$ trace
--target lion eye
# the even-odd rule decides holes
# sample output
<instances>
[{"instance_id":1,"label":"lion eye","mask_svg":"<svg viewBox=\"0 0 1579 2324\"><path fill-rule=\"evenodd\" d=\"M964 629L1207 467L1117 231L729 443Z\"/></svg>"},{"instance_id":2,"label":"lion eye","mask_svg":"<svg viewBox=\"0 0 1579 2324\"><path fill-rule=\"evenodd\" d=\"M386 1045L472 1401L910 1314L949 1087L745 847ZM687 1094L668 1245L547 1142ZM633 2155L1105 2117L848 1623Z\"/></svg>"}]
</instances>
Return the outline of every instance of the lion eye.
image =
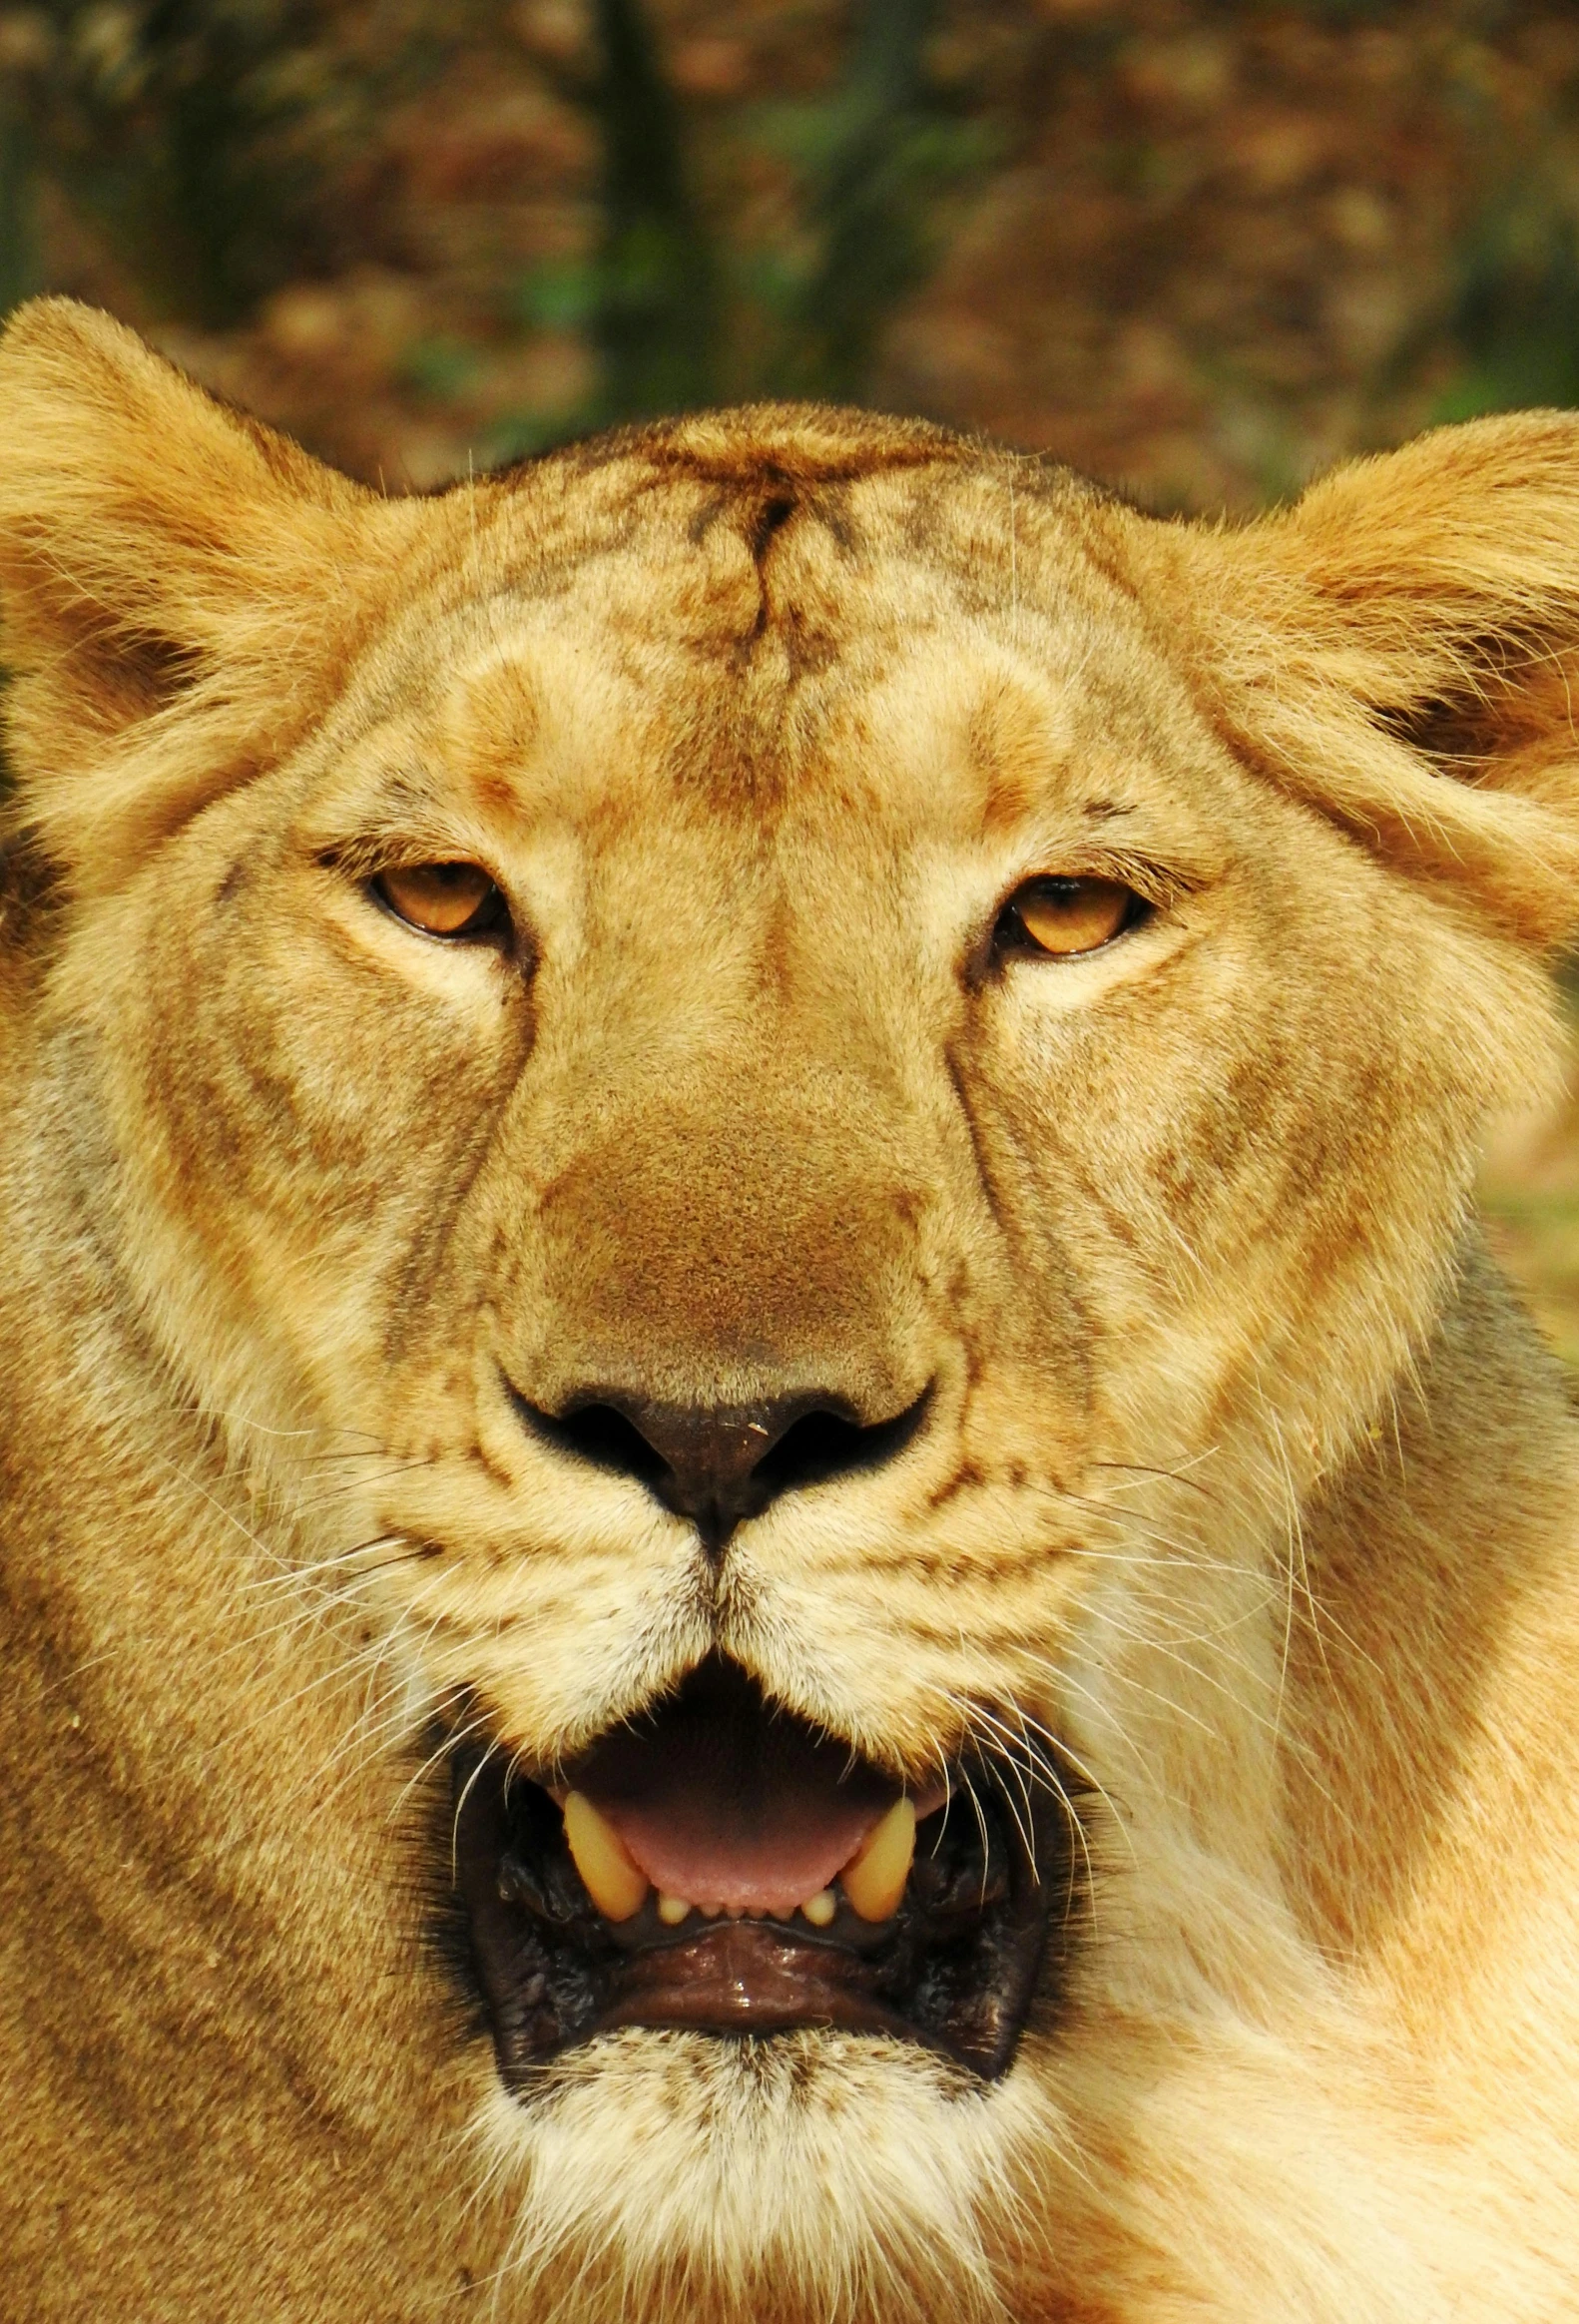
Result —
<instances>
[{"instance_id":1,"label":"lion eye","mask_svg":"<svg viewBox=\"0 0 1579 2324\"><path fill-rule=\"evenodd\" d=\"M1036 956L1071 957L1099 949L1142 916L1147 908L1143 898L1122 883L1100 877L1046 876L1027 881L1002 907L994 933L994 947L999 953L1014 952Z\"/></svg>"},{"instance_id":2,"label":"lion eye","mask_svg":"<svg viewBox=\"0 0 1579 2324\"><path fill-rule=\"evenodd\" d=\"M388 870L371 880L372 891L398 918L427 934L445 937L467 936L490 932L504 923L506 916L503 898L491 875L480 866L464 862L439 862Z\"/></svg>"}]
</instances>

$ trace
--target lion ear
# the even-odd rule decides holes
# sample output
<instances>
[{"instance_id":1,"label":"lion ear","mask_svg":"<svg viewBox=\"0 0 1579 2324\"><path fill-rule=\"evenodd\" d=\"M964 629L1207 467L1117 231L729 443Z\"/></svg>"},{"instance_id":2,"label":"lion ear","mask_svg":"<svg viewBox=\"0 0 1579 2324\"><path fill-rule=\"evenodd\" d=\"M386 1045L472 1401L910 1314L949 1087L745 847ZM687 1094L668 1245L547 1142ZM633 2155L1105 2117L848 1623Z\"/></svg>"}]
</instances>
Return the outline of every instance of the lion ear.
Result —
<instances>
[{"instance_id":1,"label":"lion ear","mask_svg":"<svg viewBox=\"0 0 1579 2324\"><path fill-rule=\"evenodd\" d=\"M1571 938L1579 919L1579 415L1539 410L1436 430L1398 451L1348 464L1313 487L1296 505L1235 531L1183 528L1174 535L1195 613L1196 654L1232 743L1275 778L1408 870L1454 883L1507 930L1543 947Z\"/></svg>"},{"instance_id":2,"label":"lion ear","mask_svg":"<svg viewBox=\"0 0 1579 2324\"><path fill-rule=\"evenodd\" d=\"M151 844L301 733L326 661L345 645L357 607L357 571L379 561L377 536L397 508L327 470L292 444L223 406L108 316L63 298L26 304L0 335L0 603L3 607L7 737L23 816L80 892L111 887Z\"/></svg>"}]
</instances>

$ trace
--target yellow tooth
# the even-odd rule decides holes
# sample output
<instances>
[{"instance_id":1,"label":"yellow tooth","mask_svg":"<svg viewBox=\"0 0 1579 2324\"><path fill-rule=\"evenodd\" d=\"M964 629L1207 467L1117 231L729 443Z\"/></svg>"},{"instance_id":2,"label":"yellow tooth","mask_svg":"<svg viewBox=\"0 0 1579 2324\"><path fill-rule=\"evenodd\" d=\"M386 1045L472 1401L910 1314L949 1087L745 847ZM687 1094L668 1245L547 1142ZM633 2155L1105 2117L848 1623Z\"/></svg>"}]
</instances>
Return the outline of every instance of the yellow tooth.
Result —
<instances>
[{"instance_id":1,"label":"yellow tooth","mask_svg":"<svg viewBox=\"0 0 1579 2324\"><path fill-rule=\"evenodd\" d=\"M886 1920L898 1909L913 1859L916 1820L911 1800L901 1797L871 1831L857 1853L840 1875L845 1894L857 1915L871 1923Z\"/></svg>"},{"instance_id":2,"label":"yellow tooth","mask_svg":"<svg viewBox=\"0 0 1579 2324\"><path fill-rule=\"evenodd\" d=\"M689 1901L667 1893L660 1893L657 1909L659 1920L668 1927L678 1926L688 1917L692 1909Z\"/></svg>"},{"instance_id":3,"label":"yellow tooth","mask_svg":"<svg viewBox=\"0 0 1579 2324\"><path fill-rule=\"evenodd\" d=\"M577 1869L596 1908L605 1917L616 1923L631 1918L644 1902L651 1884L631 1858L613 1827L583 1794L573 1791L566 1796L563 1809L566 1840Z\"/></svg>"},{"instance_id":4,"label":"yellow tooth","mask_svg":"<svg viewBox=\"0 0 1579 2324\"><path fill-rule=\"evenodd\" d=\"M831 1889L824 1889L803 1901L800 1907L802 1914L811 1925L820 1928L828 1926L836 1915L836 1901Z\"/></svg>"}]
</instances>

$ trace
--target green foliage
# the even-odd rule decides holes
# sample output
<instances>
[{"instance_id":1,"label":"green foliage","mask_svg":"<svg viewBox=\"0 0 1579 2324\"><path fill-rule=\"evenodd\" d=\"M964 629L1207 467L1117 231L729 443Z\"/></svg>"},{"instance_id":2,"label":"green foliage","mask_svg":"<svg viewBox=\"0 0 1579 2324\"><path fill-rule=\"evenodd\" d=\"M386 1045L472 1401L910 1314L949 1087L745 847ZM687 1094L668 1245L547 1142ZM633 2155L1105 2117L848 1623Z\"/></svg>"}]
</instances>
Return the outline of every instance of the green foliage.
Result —
<instances>
[{"instance_id":1,"label":"green foliage","mask_svg":"<svg viewBox=\"0 0 1579 2324\"><path fill-rule=\"evenodd\" d=\"M527 327L584 330L600 354L600 382L590 401L570 411L522 414L489 447L499 456L518 456L590 427L750 394L859 398L866 389L882 329L897 303L924 279L933 261L932 211L938 195L992 166L997 145L982 125L951 116L929 83L924 58L936 0L857 0L843 69L828 92L812 100L750 108L735 125L738 140L778 161L793 183L795 219L787 240L767 246L737 239L726 226L727 192L705 203L696 191L696 138L668 83L639 0L596 0L599 69L575 94L598 125L603 158L601 240L585 261L538 267L517 288L514 316Z\"/></svg>"},{"instance_id":2,"label":"green foliage","mask_svg":"<svg viewBox=\"0 0 1579 2324\"><path fill-rule=\"evenodd\" d=\"M709 401L714 377L717 266L711 238L694 206L683 147L683 123L638 0L594 0L601 61L592 101L603 133L602 228L589 324L601 361L599 421L644 417Z\"/></svg>"},{"instance_id":3,"label":"green foliage","mask_svg":"<svg viewBox=\"0 0 1579 2324\"><path fill-rule=\"evenodd\" d=\"M406 382L420 393L441 402L449 399L469 385L476 375L479 365L477 349L463 340L448 335L419 340L405 349L400 369Z\"/></svg>"},{"instance_id":4,"label":"green foliage","mask_svg":"<svg viewBox=\"0 0 1579 2324\"><path fill-rule=\"evenodd\" d=\"M866 385L882 327L898 302L926 277L933 259L932 208L939 193L987 170L996 158L996 140L982 124L949 117L927 79L923 61L935 0L868 0L855 20L845 72L827 98L772 109L761 118L759 135L792 163L798 178L806 247L798 263L787 254L762 253L736 276L740 290L756 296L773 323L760 391L858 399Z\"/></svg>"},{"instance_id":5,"label":"green foliage","mask_svg":"<svg viewBox=\"0 0 1579 2324\"><path fill-rule=\"evenodd\" d=\"M42 287L35 218L35 166L33 130L27 112L12 92L0 89L0 315Z\"/></svg>"},{"instance_id":6,"label":"green foliage","mask_svg":"<svg viewBox=\"0 0 1579 2324\"><path fill-rule=\"evenodd\" d=\"M371 10L359 45L344 38L344 11L319 0L48 0L25 20L34 30L33 54L10 65L0 115L0 297L7 305L34 286L26 213L26 179L39 173L54 179L166 312L216 328L232 326L284 282L332 272L345 258L345 214L337 193L378 109L440 58L471 22L470 0L455 0L442 41L417 0L388 0Z\"/></svg>"},{"instance_id":7,"label":"green foliage","mask_svg":"<svg viewBox=\"0 0 1579 2324\"><path fill-rule=\"evenodd\" d=\"M1462 247L1450 328L1465 358L1464 369L1438 401L1435 417L1452 420L1491 411L1540 405L1579 406L1579 194L1549 162L1499 193L1476 221Z\"/></svg>"},{"instance_id":8,"label":"green foliage","mask_svg":"<svg viewBox=\"0 0 1579 2324\"><path fill-rule=\"evenodd\" d=\"M36 119L64 184L167 308L219 327L235 321L261 295L294 273L317 271L329 257L322 234L318 161L302 131L312 116L323 64L311 45L309 11L289 0L158 0L144 11L55 0L45 13L55 36L37 92Z\"/></svg>"},{"instance_id":9,"label":"green foliage","mask_svg":"<svg viewBox=\"0 0 1579 2324\"><path fill-rule=\"evenodd\" d=\"M584 254L533 269L506 303L505 327L579 334L596 354L596 386L571 409L525 412L495 435L495 454L526 451L588 428L745 394L862 395L890 312L931 269L937 198L992 165L992 139L939 96L925 65L936 0L855 0L842 68L824 94L794 103L738 105L722 133L678 99L645 0L588 0L590 65L548 74L595 128L600 164L594 233ZM506 23L502 0L45 0L6 25L30 28L0 57L0 313L41 285L34 217L39 180L50 180L164 316L219 331L239 327L283 285L339 275L366 253L368 195L348 197L379 114L458 48ZM754 155L778 171L787 189L789 220L770 244L738 232L724 149L749 168ZM474 351L441 332L410 347L402 361L405 384L438 403L463 395L477 371Z\"/></svg>"},{"instance_id":10,"label":"green foliage","mask_svg":"<svg viewBox=\"0 0 1579 2324\"><path fill-rule=\"evenodd\" d=\"M556 260L542 263L529 271L520 281L511 303L511 318L528 328L567 331L588 327L596 310L600 292L600 270L596 260Z\"/></svg>"}]
</instances>

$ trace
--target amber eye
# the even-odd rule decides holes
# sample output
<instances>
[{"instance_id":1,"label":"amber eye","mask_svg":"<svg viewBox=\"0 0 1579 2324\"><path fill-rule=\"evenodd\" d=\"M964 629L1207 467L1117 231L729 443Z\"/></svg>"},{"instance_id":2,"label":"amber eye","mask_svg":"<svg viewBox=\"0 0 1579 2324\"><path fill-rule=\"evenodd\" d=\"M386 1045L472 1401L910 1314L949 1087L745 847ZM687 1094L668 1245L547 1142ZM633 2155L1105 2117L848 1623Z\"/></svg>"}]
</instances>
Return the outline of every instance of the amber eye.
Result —
<instances>
[{"instance_id":1,"label":"amber eye","mask_svg":"<svg viewBox=\"0 0 1579 2324\"><path fill-rule=\"evenodd\" d=\"M993 934L995 950L1039 956L1071 957L1097 950L1144 915L1148 908L1143 898L1120 882L1093 876L1045 876L1026 882L1003 907Z\"/></svg>"},{"instance_id":2,"label":"amber eye","mask_svg":"<svg viewBox=\"0 0 1579 2324\"><path fill-rule=\"evenodd\" d=\"M465 862L439 862L388 870L371 880L372 890L397 917L427 934L445 937L469 936L490 932L506 924L507 917L502 896L490 874L478 865Z\"/></svg>"}]
</instances>

